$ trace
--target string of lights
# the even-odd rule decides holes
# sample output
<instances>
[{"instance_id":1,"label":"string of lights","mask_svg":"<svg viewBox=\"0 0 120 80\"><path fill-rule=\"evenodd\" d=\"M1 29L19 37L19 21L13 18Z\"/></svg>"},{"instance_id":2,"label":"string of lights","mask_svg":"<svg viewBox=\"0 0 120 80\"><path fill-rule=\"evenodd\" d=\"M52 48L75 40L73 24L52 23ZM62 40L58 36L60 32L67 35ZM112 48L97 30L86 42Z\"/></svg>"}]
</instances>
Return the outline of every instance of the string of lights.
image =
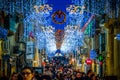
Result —
<instances>
[{"instance_id":1,"label":"string of lights","mask_svg":"<svg viewBox=\"0 0 120 80\"><path fill-rule=\"evenodd\" d=\"M30 33L33 34L33 37L35 41L35 46L39 48L37 49L46 49L46 52L49 53L53 52L53 50L56 51L52 48L55 46L56 48L55 44L54 31L53 33L54 29L51 25L50 27L51 24L50 19L50 13L52 9L53 8L48 5L49 4L44 4L46 1L44 0L44 2L42 2L43 4L41 4L37 2L33 7L34 7L34 11L30 14L27 14L25 20L24 18L24 23L25 31L23 32L27 32L26 36L29 38L30 37L32 37L32 35L30 35Z\"/></svg>"},{"instance_id":2,"label":"string of lights","mask_svg":"<svg viewBox=\"0 0 120 80\"><path fill-rule=\"evenodd\" d=\"M50 53L55 52L56 48L55 31L55 30L51 23L52 21L50 12L51 13L53 9L50 5L47 4L47 0L0 0L0 6L0 10L2 10L7 14L9 14L13 16L16 14L21 15L23 16L24 28L24 38L28 39L31 38L35 41L35 46L39 48L40 49L46 49L47 53ZM66 21L65 33L62 45L61 46L61 51L65 52L73 50L77 47L83 46L84 41L83 39L86 34L90 36L94 35L95 32L94 31L96 26L95 25L95 19L91 19L89 23L87 23L87 22L93 14L94 15L99 15L108 14L106 15L110 18L117 18L119 17L120 5L120 0L105 0L107 1L101 0L72 0L72 4L67 7L66 10L68 13ZM86 24L88 24L86 29L83 33L83 31L81 31Z\"/></svg>"}]
</instances>

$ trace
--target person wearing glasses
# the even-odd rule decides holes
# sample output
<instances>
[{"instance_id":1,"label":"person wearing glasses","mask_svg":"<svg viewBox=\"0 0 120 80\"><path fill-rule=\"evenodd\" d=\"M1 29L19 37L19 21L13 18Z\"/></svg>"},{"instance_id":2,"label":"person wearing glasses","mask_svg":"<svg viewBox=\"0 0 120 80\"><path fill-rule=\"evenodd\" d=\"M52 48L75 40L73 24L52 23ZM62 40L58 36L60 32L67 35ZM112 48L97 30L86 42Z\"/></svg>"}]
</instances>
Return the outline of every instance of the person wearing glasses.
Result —
<instances>
[{"instance_id":1,"label":"person wearing glasses","mask_svg":"<svg viewBox=\"0 0 120 80\"><path fill-rule=\"evenodd\" d=\"M21 75L22 73L23 80L35 80L34 77L34 72L32 68L30 67L24 67L22 70Z\"/></svg>"}]
</instances>

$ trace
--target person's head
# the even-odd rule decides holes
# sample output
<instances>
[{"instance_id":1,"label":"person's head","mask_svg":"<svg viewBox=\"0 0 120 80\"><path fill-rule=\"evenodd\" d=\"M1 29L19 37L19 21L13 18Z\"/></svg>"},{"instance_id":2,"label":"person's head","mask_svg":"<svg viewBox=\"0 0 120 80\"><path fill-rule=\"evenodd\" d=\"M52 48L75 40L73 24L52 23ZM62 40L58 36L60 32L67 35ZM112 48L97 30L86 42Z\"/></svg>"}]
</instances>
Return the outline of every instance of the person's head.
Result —
<instances>
[{"instance_id":1,"label":"person's head","mask_svg":"<svg viewBox=\"0 0 120 80\"><path fill-rule=\"evenodd\" d=\"M97 80L97 78L95 74L91 74L90 78L92 79L90 80Z\"/></svg>"},{"instance_id":2,"label":"person's head","mask_svg":"<svg viewBox=\"0 0 120 80\"><path fill-rule=\"evenodd\" d=\"M93 72L91 71L93 70L88 70L87 75L88 76L90 77Z\"/></svg>"},{"instance_id":3,"label":"person's head","mask_svg":"<svg viewBox=\"0 0 120 80\"><path fill-rule=\"evenodd\" d=\"M68 77L67 74L64 74L64 79L66 79Z\"/></svg>"},{"instance_id":4,"label":"person's head","mask_svg":"<svg viewBox=\"0 0 120 80\"><path fill-rule=\"evenodd\" d=\"M34 76L34 72L32 68L30 67L24 67L22 70L22 74L23 80L32 80Z\"/></svg>"},{"instance_id":5,"label":"person's head","mask_svg":"<svg viewBox=\"0 0 120 80\"><path fill-rule=\"evenodd\" d=\"M76 75L77 78L81 78L82 77L82 73L81 72L77 72Z\"/></svg>"},{"instance_id":6,"label":"person's head","mask_svg":"<svg viewBox=\"0 0 120 80\"><path fill-rule=\"evenodd\" d=\"M87 75L83 72L82 75L84 77Z\"/></svg>"},{"instance_id":7,"label":"person's head","mask_svg":"<svg viewBox=\"0 0 120 80\"><path fill-rule=\"evenodd\" d=\"M11 80L18 80L18 74L19 73L13 72L11 76Z\"/></svg>"}]
</instances>

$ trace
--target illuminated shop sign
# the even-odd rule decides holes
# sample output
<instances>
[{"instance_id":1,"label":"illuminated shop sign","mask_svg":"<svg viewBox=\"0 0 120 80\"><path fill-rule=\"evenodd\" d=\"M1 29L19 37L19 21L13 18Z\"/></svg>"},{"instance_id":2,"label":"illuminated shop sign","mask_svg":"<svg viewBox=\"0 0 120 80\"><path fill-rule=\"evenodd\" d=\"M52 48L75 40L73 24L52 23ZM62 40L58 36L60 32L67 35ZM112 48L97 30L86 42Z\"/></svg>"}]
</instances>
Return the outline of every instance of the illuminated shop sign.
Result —
<instances>
[{"instance_id":1,"label":"illuminated shop sign","mask_svg":"<svg viewBox=\"0 0 120 80\"><path fill-rule=\"evenodd\" d=\"M92 60L91 59L87 59L86 62L87 64L91 65L92 64Z\"/></svg>"}]
</instances>

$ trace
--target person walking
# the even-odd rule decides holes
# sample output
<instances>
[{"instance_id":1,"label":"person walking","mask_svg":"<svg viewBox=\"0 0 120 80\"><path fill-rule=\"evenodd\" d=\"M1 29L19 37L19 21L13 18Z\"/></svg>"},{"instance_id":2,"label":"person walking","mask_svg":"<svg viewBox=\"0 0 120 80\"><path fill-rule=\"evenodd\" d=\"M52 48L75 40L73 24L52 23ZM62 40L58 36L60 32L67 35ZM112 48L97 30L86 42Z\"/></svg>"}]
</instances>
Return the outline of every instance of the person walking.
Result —
<instances>
[{"instance_id":1,"label":"person walking","mask_svg":"<svg viewBox=\"0 0 120 80\"><path fill-rule=\"evenodd\" d=\"M88 70L87 74L85 78L85 80L91 80L90 76L93 74L92 70Z\"/></svg>"},{"instance_id":2,"label":"person walking","mask_svg":"<svg viewBox=\"0 0 120 80\"><path fill-rule=\"evenodd\" d=\"M30 67L25 67L23 68L21 73L22 73L23 80L35 80L34 77L34 72L32 68Z\"/></svg>"},{"instance_id":3,"label":"person walking","mask_svg":"<svg viewBox=\"0 0 120 80\"><path fill-rule=\"evenodd\" d=\"M93 74L95 73L91 74L90 79L93 80L97 80L97 78L95 74Z\"/></svg>"},{"instance_id":4,"label":"person walking","mask_svg":"<svg viewBox=\"0 0 120 80\"><path fill-rule=\"evenodd\" d=\"M11 79L9 80L18 80L18 73L17 72L13 72L11 76Z\"/></svg>"},{"instance_id":5,"label":"person walking","mask_svg":"<svg viewBox=\"0 0 120 80\"><path fill-rule=\"evenodd\" d=\"M82 73L81 72L77 72L76 75L75 79L73 80L83 80L82 77Z\"/></svg>"}]
</instances>

